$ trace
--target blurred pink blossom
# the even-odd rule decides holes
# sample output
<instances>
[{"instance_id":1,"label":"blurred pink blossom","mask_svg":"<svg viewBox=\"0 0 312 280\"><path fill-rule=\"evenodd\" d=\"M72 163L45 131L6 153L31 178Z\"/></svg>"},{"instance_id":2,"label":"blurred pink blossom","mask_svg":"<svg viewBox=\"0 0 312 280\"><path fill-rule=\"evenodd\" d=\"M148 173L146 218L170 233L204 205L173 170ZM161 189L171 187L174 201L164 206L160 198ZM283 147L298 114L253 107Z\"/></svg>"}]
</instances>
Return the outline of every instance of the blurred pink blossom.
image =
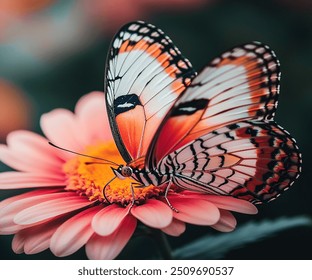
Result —
<instances>
[{"instance_id":1,"label":"blurred pink blossom","mask_svg":"<svg viewBox=\"0 0 312 280\"><path fill-rule=\"evenodd\" d=\"M107 32L111 33L127 22L140 19L141 20L145 20L153 15L157 15L157 13L170 12L178 13L181 12L187 12L198 9L206 5L212 4L216 0L134 0L130 1L126 0L108 0L104 1L100 0L96 0L92 1L92 5L90 5L90 1L86 0L82 0L82 8L93 22L100 28Z\"/></svg>"},{"instance_id":2,"label":"blurred pink blossom","mask_svg":"<svg viewBox=\"0 0 312 280\"><path fill-rule=\"evenodd\" d=\"M14 130L21 129L27 129L31 128L32 111L33 107L28 97L16 86L10 82L4 79L0 79L0 135L0 142L4 142L8 133Z\"/></svg>"},{"instance_id":3,"label":"blurred pink blossom","mask_svg":"<svg viewBox=\"0 0 312 280\"><path fill-rule=\"evenodd\" d=\"M130 1L126 0L80 0L68 2L64 1L42 0L43 1L30 0L20 1L0 0L0 43L7 44L12 48L12 46L23 56L27 55L45 63L54 63L92 46L98 40L107 36L111 37L117 28L129 21L133 20L144 19L169 11L176 13L179 12L185 12L198 9L204 5L213 3L216 0L134 0ZM10 57L13 61L15 57Z\"/></svg>"}]
</instances>

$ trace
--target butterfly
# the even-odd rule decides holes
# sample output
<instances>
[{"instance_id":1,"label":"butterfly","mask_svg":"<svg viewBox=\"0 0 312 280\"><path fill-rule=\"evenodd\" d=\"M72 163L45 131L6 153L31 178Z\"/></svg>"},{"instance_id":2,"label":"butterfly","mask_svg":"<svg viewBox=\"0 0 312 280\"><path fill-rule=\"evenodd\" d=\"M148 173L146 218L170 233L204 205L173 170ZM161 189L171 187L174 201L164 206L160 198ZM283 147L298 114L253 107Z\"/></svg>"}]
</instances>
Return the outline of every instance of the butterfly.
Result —
<instances>
[{"instance_id":1,"label":"butterfly","mask_svg":"<svg viewBox=\"0 0 312 280\"><path fill-rule=\"evenodd\" d=\"M159 186L167 184L167 191L173 185L188 190L211 194L231 196L249 201L256 204L271 201L292 185L301 172L301 156L295 141L288 132L273 121L278 101L280 74L280 65L273 51L267 46L258 42L253 42L232 48L214 59L197 74L189 61L180 52L170 39L159 29L148 23L137 21L129 23L122 27L112 40L106 63L105 82L106 105L110 124L117 147L126 164L113 169L116 176L121 179L132 177L142 187L150 185Z\"/></svg>"}]
</instances>

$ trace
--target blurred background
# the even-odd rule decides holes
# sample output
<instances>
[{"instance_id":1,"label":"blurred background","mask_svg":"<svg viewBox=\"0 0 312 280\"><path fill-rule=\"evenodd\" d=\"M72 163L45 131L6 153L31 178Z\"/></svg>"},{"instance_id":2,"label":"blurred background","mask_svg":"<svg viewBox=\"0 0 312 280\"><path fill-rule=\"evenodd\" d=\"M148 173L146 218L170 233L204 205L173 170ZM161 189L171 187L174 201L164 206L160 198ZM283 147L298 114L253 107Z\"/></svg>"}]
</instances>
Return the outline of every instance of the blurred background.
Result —
<instances>
[{"instance_id":1,"label":"blurred background","mask_svg":"<svg viewBox=\"0 0 312 280\"><path fill-rule=\"evenodd\" d=\"M191 258L252 259L312 259L311 246L312 229L307 225L312 214L312 186L307 174L312 174L312 85L311 81L312 47L312 0L264 0L260 1L238 0L231 1L219 0L18 0L0 0L0 142L5 143L6 136L10 131L18 129L28 129L40 133L39 120L41 114L58 107L73 109L76 102L82 95L94 90L103 91L104 71L105 60L111 38L122 25L130 21L140 19L154 24L165 32L192 63L194 68L199 70L215 56L236 45L255 40L268 44L276 53L281 63L282 74L280 99L276 119L279 124L287 129L297 141L303 155L303 173L293 187L280 198L270 204L259 207L259 214L255 216L236 215L238 222L237 232L231 233L219 233L207 227L189 226L184 234L178 238L169 238L170 245L179 257L179 248L202 237L209 253L195 256ZM134 238L118 258L130 259L157 258L157 245L147 238ZM31 256L14 254L11 249L12 236L0 236L0 259L56 259L49 251ZM67 259L86 259L83 249ZM0 200L12 195L14 191L0 191ZM148 251L141 251L136 248L147 243ZM0 164L0 171L9 170L6 166Z\"/></svg>"}]
</instances>

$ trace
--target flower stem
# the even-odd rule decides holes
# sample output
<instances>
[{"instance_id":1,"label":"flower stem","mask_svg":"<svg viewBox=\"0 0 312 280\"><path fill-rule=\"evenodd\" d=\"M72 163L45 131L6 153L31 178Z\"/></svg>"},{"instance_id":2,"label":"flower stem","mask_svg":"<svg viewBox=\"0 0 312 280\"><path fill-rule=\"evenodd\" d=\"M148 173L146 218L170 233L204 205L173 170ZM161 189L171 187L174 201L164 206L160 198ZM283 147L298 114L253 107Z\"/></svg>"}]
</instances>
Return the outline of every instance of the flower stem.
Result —
<instances>
[{"instance_id":1,"label":"flower stem","mask_svg":"<svg viewBox=\"0 0 312 280\"><path fill-rule=\"evenodd\" d=\"M155 229L152 234L158 246L160 253L164 260L168 260L173 259L170 245L166 236L161 230L157 230Z\"/></svg>"}]
</instances>

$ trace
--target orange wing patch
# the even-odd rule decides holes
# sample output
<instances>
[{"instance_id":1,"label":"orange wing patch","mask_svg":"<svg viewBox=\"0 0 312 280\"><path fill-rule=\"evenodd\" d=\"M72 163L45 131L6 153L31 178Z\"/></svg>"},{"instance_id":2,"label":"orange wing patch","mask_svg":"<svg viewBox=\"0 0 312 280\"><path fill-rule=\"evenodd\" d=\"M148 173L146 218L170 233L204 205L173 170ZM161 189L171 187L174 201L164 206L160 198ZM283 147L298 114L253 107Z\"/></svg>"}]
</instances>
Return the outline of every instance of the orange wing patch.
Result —
<instances>
[{"instance_id":1,"label":"orange wing patch","mask_svg":"<svg viewBox=\"0 0 312 280\"><path fill-rule=\"evenodd\" d=\"M121 136L125 146L126 146L129 154L134 158L138 158L140 153L140 149L142 140L142 133L141 133L144 128L145 124L144 110L142 106L137 106L131 110L124 112L121 114L117 115L116 120L116 124L118 125L120 136Z\"/></svg>"}]
</instances>

